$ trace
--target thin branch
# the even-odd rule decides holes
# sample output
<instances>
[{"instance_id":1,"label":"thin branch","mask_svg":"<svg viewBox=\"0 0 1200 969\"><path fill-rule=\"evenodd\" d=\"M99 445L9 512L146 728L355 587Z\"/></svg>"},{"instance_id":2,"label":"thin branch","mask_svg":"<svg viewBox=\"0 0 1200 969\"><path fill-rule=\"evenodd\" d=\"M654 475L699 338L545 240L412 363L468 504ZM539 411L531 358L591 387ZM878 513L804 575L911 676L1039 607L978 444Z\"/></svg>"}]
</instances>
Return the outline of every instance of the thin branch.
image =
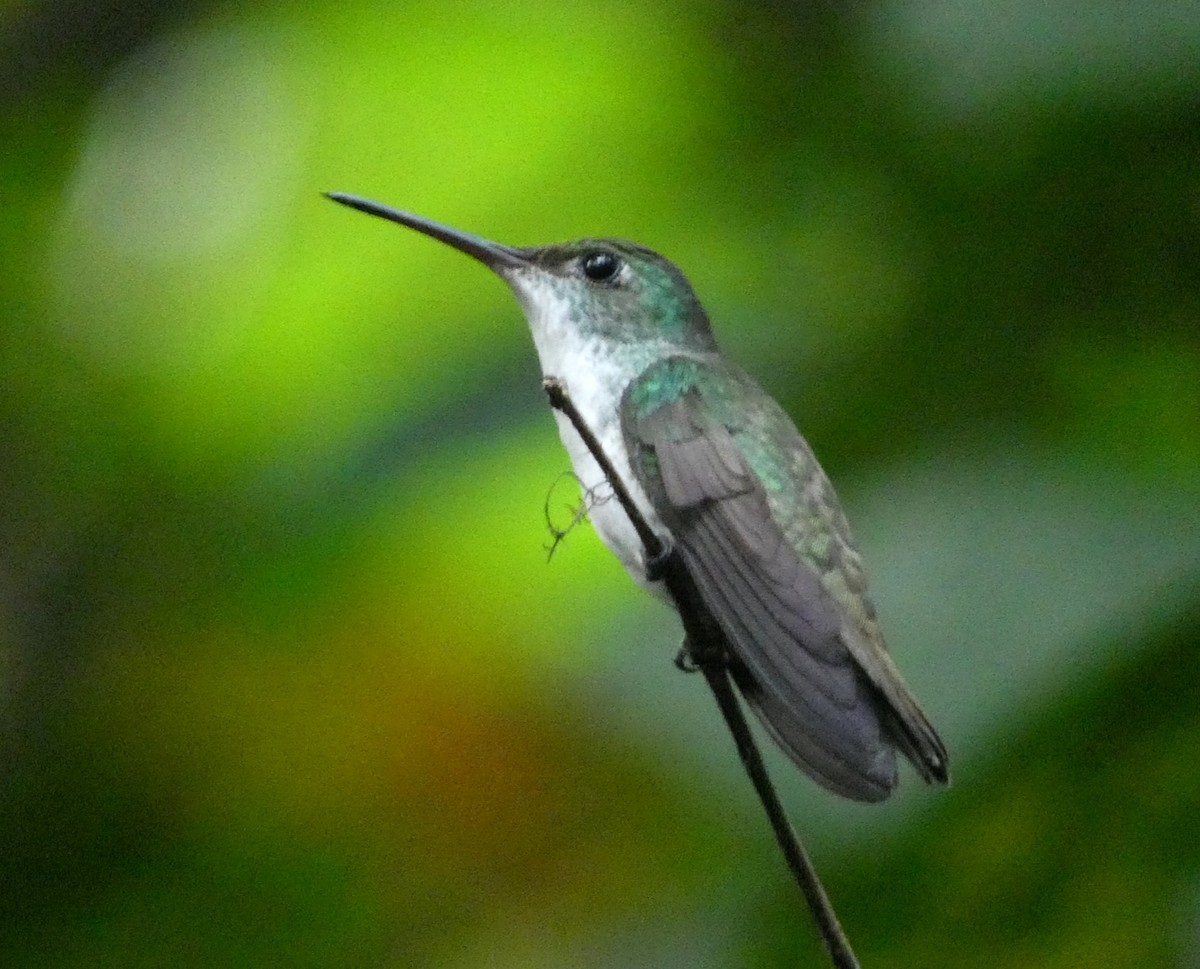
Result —
<instances>
[{"instance_id":1,"label":"thin branch","mask_svg":"<svg viewBox=\"0 0 1200 969\"><path fill-rule=\"evenodd\" d=\"M676 550L669 548L649 526L600 444L570 399L565 383L556 377L547 377L542 384L552 407L567 416L606 477L643 544L648 562L654 563L675 602L685 629L687 651L703 672L732 735L744 767L760 799L787 864L802 893L834 966L838 969L859 969L859 965L816 871L788 819L760 755L741 706L735 694L728 667L729 655L724 636L701 598L694 581Z\"/></svg>"},{"instance_id":2,"label":"thin branch","mask_svg":"<svg viewBox=\"0 0 1200 969\"><path fill-rule=\"evenodd\" d=\"M833 965L839 969L859 969L859 964L814 865L789 820L767 771L735 693L726 667L702 662L701 667L736 744L740 757L760 799L786 862L803 895Z\"/></svg>"}]
</instances>

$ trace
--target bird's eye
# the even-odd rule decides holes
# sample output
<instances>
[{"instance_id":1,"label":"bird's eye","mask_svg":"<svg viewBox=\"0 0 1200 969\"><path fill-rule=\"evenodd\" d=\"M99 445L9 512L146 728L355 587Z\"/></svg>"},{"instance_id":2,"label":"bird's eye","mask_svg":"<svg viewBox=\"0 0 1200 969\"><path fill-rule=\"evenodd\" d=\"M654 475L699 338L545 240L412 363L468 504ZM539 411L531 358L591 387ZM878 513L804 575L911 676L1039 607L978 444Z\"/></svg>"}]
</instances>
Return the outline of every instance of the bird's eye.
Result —
<instances>
[{"instance_id":1,"label":"bird's eye","mask_svg":"<svg viewBox=\"0 0 1200 969\"><path fill-rule=\"evenodd\" d=\"M583 272L588 279L599 282L612 279L621 267L620 259L613 253L605 250L597 250L585 254L581 261Z\"/></svg>"}]
</instances>

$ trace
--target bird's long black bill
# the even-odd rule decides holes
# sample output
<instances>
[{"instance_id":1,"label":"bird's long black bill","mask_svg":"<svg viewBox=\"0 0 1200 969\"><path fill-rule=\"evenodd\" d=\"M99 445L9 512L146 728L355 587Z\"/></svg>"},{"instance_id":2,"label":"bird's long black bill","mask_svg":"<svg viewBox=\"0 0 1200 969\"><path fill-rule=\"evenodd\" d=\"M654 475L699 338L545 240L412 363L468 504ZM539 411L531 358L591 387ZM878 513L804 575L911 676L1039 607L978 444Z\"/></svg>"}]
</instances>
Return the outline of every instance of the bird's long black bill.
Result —
<instances>
[{"instance_id":1,"label":"bird's long black bill","mask_svg":"<svg viewBox=\"0 0 1200 969\"><path fill-rule=\"evenodd\" d=\"M393 208L372 200L340 192L329 192L325 195L332 200L371 215L377 216L410 228L444 243L476 259L498 272L527 265L528 261L521 250L494 242L414 214Z\"/></svg>"}]
</instances>

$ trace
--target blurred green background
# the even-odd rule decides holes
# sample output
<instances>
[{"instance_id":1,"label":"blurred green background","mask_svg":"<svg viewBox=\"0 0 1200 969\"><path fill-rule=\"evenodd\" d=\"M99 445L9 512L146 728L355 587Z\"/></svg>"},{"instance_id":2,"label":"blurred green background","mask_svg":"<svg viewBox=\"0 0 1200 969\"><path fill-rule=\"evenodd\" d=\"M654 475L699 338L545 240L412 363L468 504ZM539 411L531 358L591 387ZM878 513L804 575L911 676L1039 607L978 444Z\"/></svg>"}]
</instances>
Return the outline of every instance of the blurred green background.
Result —
<instances>
[{"instance_id":1,"label":"blurred green background","mask_svg":"<svg viewBox=\"0 0 1200 969\"><path fill-rule=\"evenodd\" d=\"M889 1L850 4L505 2L8 2L0 14L0 961L15 967L776 967L824 964L821 951L701 679L676 673L677 620L637 591L587 527L574 531L547 567L543 504L566 461L540 391L536 361L515 301L488 272L428 239L327 203L320 190L356 191L515 245L614 234L647 243L681 264L705 301L725 347L795 414L835 481L863 546L892 648L951 749L955 786L926 790L910 772L888 804L863 808L819 792L772 751L784 793L866 967L1200 966L1200 3ZM573 496L560 483L549 504L560 521Z\"/></svg>"}]
</instances>

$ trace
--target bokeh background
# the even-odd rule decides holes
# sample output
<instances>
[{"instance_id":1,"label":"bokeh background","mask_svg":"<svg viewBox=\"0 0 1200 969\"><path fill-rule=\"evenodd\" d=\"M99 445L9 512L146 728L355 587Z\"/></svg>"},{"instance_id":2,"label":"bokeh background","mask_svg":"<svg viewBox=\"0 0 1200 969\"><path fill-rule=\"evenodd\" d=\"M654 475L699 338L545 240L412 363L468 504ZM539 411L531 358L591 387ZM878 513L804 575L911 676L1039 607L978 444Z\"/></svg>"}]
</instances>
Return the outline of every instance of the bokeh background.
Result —
<instances>
[{"instance_id":1,"label":"bokeh background","mask_svg":"<svg viewBox=\"0 0 1200 969\"><path fill-rule=\"evenodd\" d=\"M506 287L458 253L322 200L320 190L357 191L516 245L612 234L651 244L686 268L727 349L793 412L834 478L858 533L893 650L951 748L955 786L929 791L910 772L890 803L864 808L821 793L772 753L784 795L867 967L1200 966L1200 4L957 0L831 4L764 2L186 2L9 0L0 10L0 964L17 967L776 967L823 964L821 952L702 681L674 671L677 620L636 590L586 526L573 531L548 564L544 505L560 523L574 499L523 321Z\"/></svg>"}]
</instances>

